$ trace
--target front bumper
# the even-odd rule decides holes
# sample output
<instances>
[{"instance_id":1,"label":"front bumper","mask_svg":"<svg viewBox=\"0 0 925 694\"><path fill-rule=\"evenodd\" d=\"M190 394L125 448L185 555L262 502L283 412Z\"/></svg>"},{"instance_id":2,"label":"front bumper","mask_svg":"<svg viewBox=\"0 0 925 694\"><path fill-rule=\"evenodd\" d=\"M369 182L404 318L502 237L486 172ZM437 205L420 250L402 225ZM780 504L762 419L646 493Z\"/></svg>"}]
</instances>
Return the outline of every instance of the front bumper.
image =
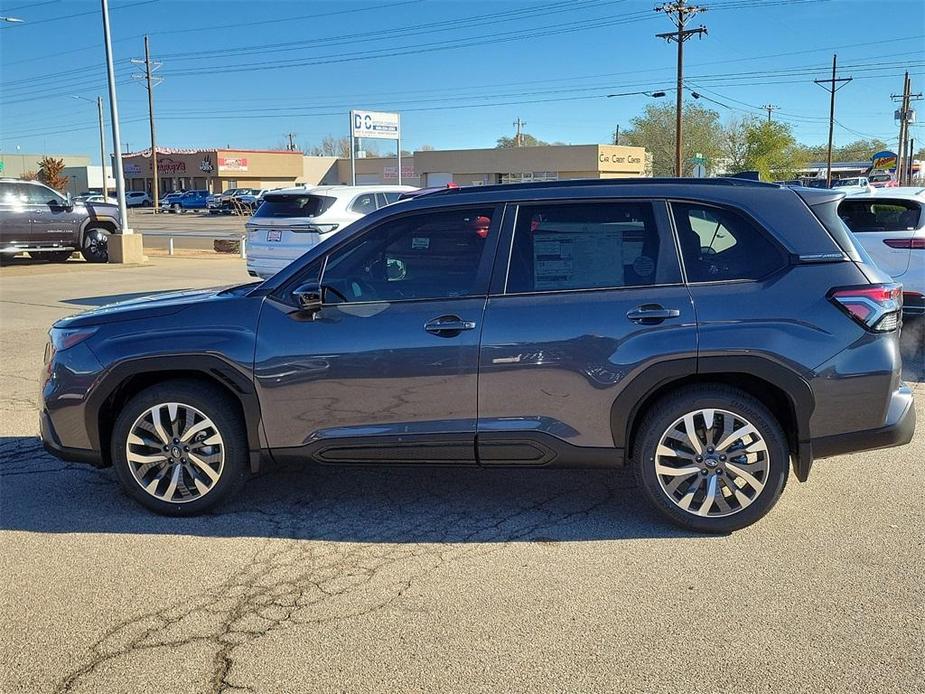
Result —
<instances>
[{"instance_id":1,"label":"front bumper","mask_svg":"<svg viewBox=\"0 0 925 694\"><path fill-rule=\"evenodd\" d=\"M103 467L103 462L100 451L88 449L71 448L63 446L60 442L47 411L43 410L40 415L40 436L45 450L54 456L65 461L86 463L98 467Z\"/></svg>"},{"instance_id":2,"label":"front bumper","mask_svg":"<svg viewBox=\"0 0 925 694\"><path fill-rule=\"evenodd\" d=\"M916 418L912 389L904 383L893 394L888 411L885 425L877 428L812 439L812 456L817 459L856 452L904 445L910 442L914 435Z\"/></svg>"}]
</instances>

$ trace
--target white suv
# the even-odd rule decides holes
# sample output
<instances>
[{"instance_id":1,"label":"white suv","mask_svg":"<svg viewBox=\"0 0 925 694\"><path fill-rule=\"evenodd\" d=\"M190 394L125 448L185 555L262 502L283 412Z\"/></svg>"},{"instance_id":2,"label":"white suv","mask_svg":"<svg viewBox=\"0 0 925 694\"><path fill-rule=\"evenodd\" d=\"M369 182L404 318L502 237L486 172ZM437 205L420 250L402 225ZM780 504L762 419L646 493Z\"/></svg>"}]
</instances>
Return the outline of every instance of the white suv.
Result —
<instances>
[{"instance_id":1,"label":"white suv","mask_svg":"<svg viewBox=\"0 0 925 694\"><path fill-rule=\"evenodd\" d=\"M249 275L267 279L326 238L373 211L397 201L402 193L415 190L412 186L397 185L335 186L298 187L266 192L261 204L247 223L247 266Z\"/></svg>"},{"instance_id":2,"label":"white suv","mask_svg":"<svg viewBox=\"0 0 925 694\"><path fill-rule=\"evenodd\" d=\"M851 195L842 200L838 209L839 215L878 266L903 285L904 316L925 315L925 189L901 188L882 188L869 195Z\"/></svg>"}]
</instances>

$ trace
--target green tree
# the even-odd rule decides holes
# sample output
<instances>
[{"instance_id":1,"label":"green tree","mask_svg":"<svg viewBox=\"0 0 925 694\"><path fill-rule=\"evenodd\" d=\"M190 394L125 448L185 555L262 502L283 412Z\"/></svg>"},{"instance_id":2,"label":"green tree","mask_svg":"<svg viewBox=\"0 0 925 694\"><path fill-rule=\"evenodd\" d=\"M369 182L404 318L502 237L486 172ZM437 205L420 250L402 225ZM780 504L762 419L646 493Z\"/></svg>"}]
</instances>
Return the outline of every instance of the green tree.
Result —
<instances>
[{"instance_id":1,"label":"green tree","mask_svg":"<svg viewBox=\"0 0 925 694\"><path fill-rule=\"evenodd\" d=\"M56 159L45 156L39 162L39 170L37 176L39 181L58 191L65 192L68 186L69 177L63 175L64 164L63 159Z\"/></svg>"},{"instance_id":2,"label":"green tree","mask_svg":"<svg viewBox=\"0 0 925 694\"><path fill-rule=\"evenodd\" d=\"M625 134L621 131L621 142L627 145L644 147L653 156L653 176L673 176L675 172L675 106L671 102L663 104L648 104L643 114L630 120L631 128ZM724 135L718 113L697 104L685 104L682 116L683 138L682 156L683 176L692 175L694 154L700 153L707 159L709 171L723 155Z\"/></svg>"},{"instance_id":3,"label":"green tree","mask_svg":"<svg viewBox=\"0 0 925 694\"><path fill-rule=\"evenodd\" d=\"M550 143L540 140L530 134L522 133L521 136L522 146L524 147L545 146L551 144ZM502 137L497 139L496 144L496 148L514 148L518 146L517 144L516 137Z\"/></svg>"},{"instance_id":4,"label":"green tree","mask_svg":"<svg viewBox=\"0 0 925 694\"><path fill-rule=\"evenodd\" d=\"M857 140L841 146L833 146L833 161L869 161L876 152L890 149L886 142L875 138ZM825 161L827 156L827 144L801 147L807 160L818 161Z\"/></svg>"},{"instance_id":5,"label":"green tree","mask_svg":"<svg viewBox=\"0 0 925 694\"><path fill-rule=\"evenodd\" d=\"M747 124L746 137L747 144L744 170L757 170L763 180L778 180L794 178L806 162L805 154L796 141L789 124L778 121L768 122L761 119L750 119Z\"/></svg>"}]
</instances>

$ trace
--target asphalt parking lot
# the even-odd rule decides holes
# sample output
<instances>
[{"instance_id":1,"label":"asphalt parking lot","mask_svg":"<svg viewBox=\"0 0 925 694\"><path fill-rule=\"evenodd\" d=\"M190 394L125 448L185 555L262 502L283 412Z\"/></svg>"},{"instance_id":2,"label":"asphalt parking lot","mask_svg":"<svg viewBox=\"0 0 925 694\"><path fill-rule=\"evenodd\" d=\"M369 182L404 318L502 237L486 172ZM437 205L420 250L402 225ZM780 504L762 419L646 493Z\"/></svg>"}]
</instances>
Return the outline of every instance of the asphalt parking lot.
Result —
<instances>
[{"instance_id":1,"label":"asphalt parking lot","mask_svg":"<svg viewBox=\"0 0 925 694\"><path fill-rule=\"evenodd\" d=\"M37 436L38 380L46 329L56 318L122 297L164 290L248 281L238 257L160 257L143 266L94 266L74 260L58 265L20 261L0 269L0 557L3 579L0 590L0 691L5 692L538 692L887 692L901 694L925 691L925 503L925 379L921 363L908 363L907 378L916 380L919 432L910 446L819 461L805 485L792 478L778 506L759 524L727 537L701 537L667 526L648 508L628 474L592 471L348 470L291 467L261 474L222 513L183 521L152 516L121 494L112 471L59 462L43 452Z\"/></svg>"}]
</instances>

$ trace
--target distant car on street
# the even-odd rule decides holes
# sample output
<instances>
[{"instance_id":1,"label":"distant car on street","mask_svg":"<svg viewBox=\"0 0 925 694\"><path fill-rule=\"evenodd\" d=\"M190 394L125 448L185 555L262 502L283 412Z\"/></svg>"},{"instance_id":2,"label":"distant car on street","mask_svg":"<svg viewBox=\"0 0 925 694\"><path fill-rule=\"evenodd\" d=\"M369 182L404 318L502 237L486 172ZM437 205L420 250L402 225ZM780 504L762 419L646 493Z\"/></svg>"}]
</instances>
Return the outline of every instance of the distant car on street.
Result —
<instances>
[{"instance_id":1,"label":"distant car on street","mask_svg":"<svg viewBox=\"0 0 925 694\"><path fill-rule=\"evenodd\" d=\"M298 187L265 193L261 204L247 223L248 272L251 276L268 278L313 247L353 222L376 210L397 201L402 194L414 190L412 186L394 185L345 186L335 185L309 188Z\"/></svg>"},{"instance_id":2,"label":"distant car on street","mask_svg":"<svg viewBox=\"0 0 925 694\"><path fill-rule=\"evenodd\" d=\"M207 190L194 190L187 191L175 197L170 195L161 203L161 207L173 213L184 212L188 210L205 209L207 205L207 201L210 194Z\"/></svg>"},{"instance_id":3,"label":"distant car on street","mask_svg":"<svg viewBox=\"0 0 925 694\"><path fill-rule=\"evenodd\" d=\"M852 177L835 180L833 180L831 188L847 194L864 193L870 193L873 189L867 177Z\"/></svg>"},{"instance_id":4,"label":"distant car on street","mask_svg":"<svg viewBox=\"0 0 925 694\"><path fill-rule=\"evenodd\" d=\"M118 199L113 196L105 196L101 194L96 194L85 197L81 202L88 203L97 203L118 204Z\"/></svg>"},{"instance_id":5,"label":"distant car on street","mask_svg":"<svg viewBox=\"0 0 925 694\"><path fill-rule=\"evenodd\" d=\"M144 191L126 191L126 207L150 207L153 203L149 194Z\"/></svg>"},{"instance_id":6,"label":"distant car on street","mask_svg":"<svg viewBox=\"0 0 925 694\"><path fill-rule=\"evenodd\" d=\"M874 188L890 188L898 186L898 183L892 174L885 172L880 173L873 173L868 176L869 184Z\"/></svg>"}]
</instances>

